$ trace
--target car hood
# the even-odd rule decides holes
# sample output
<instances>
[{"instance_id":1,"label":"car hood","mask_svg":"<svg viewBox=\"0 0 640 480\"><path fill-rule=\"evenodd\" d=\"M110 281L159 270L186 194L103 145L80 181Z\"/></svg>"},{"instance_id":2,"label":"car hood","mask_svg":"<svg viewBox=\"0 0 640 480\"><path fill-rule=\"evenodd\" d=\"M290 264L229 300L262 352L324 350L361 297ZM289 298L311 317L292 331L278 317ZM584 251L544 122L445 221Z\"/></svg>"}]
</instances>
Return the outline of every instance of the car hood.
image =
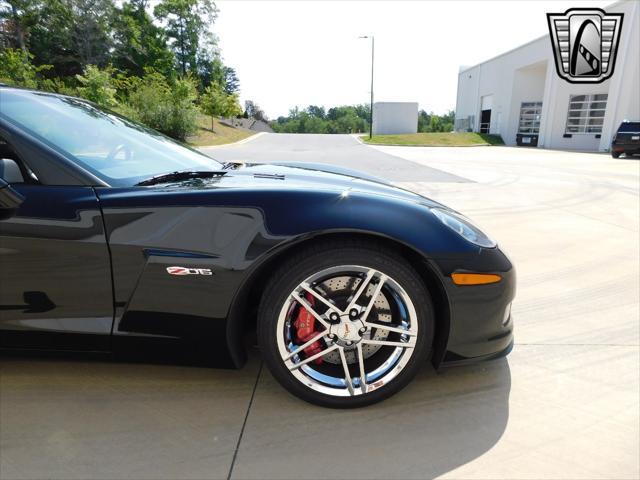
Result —
<instances>
[{"instance_id":1,"label":"car hood","mask_svg":"<svg viewBox=\"0 0 640 480\"><path fill-rule=\"evenodd\" d=\"M253 189L270 188L318 190L328 190L340 192L359 193L387 196L420 203L430 206L442 206L432 200L393 185L387 181L365 173L343 167L325 164L309 163L288 163L255 164L235 163L225 165L225 175L218 177L203 179L196 179L157 186L161 188L207 189L212 188L249 188Z\"/></svg>"}]
</instances>

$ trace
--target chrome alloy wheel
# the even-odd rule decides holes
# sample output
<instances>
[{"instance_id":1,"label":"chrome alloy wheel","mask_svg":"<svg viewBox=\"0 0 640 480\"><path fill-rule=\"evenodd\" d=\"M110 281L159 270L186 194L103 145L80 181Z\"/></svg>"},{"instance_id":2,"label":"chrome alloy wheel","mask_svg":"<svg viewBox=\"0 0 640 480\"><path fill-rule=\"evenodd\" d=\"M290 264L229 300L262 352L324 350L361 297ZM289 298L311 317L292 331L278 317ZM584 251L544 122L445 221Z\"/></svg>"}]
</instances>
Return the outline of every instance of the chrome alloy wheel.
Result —
<instances>
[{"instance_id":1,"label":"chrome alloy wheel","mask_svg":"<svg viewBox=\"0 0 640 480\"><path fill-rule=\"evenodd\" d=\"M288 296L279 313L277 324L277 342L280 355L286 367L302 383L315 391L334 396L352 396L365 394L386 385L400 373L413 355L418 333L417 311L409 296L398 282L378 270L356 265L344 265L325 269L312 275L299 284ZM315 324L312 336L301 343L297 337L294 322L302 308L312 315Z\"/></svg>"}]
</instances>

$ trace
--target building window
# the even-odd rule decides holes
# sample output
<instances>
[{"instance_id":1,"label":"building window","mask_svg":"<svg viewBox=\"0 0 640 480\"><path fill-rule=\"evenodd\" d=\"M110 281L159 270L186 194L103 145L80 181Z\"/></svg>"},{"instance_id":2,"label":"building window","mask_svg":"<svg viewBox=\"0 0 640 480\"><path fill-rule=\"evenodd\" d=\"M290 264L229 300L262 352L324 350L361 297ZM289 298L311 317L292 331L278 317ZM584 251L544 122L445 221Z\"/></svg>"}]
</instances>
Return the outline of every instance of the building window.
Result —
<instances>
[{"instance_id":1,"label":"building window","mask_svg":"<svg viewBox=\"0 0 640 480\"><path fill-rule=\"evenodd\" d=\"M539 134L542 102L522 102L521 105L519 121L518 133L522 134L537 135Z\"/></svg>"},{"instance_id":2,"label":"building window","mask_svg":"<svg viewBox=\"0 0 640 480\"><path fill-rule=\"evenodd\" d=\"M587 134L592 133L599 134L602 132L602 128L606 107L608 94L594 94L590 95L571 95L570 97L565 134Z\"/></svg>"}]
</instances>

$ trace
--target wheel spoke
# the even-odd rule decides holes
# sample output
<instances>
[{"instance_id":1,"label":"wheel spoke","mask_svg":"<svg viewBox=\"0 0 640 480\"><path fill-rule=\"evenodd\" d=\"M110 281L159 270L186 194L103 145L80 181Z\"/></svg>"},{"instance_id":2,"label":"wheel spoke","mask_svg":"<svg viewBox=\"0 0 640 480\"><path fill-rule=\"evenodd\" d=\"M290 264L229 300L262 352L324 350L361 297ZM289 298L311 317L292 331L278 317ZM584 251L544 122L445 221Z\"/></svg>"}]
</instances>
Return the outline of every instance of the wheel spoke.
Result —
<instances>
[{"instance_id":1,"label":"wheel spoke","mask_svg":"<svg viewBox=\"0 0 640 480\"><path fill-rule=\"evenodd\" d=\"M306 364L339 348L337 344L330 347L301 361L290 366L288 370L294 370L299 368Z\"/></svg>"},{"instance_id":2,"label":"wheel spoke","mask_svg":"<svg viewBox=\"0 0 640 480\"><path fill-rule=\"evenodd\" d=\"M374 345L391 346L406 348L411 348L415 346L415 341L413 338L408 342L389 341L385 340L374 340L362 339L362 343Z\"/></svg>"},{"instance_id":3,"label":"wheel spoke","mask_svg":"<svg viewBox=\"0 0 640 480\"><path fill-rule=\"evenodd\" d=\"M313 289L312 290L311 286L305 283L300 284L300 288L304 290L312 295L319 300L324 304L330 309L334 311L340 315L344 313L332 303L331 303L321 295Z\"/></svg>"},{"instance_id":4,"label":"wheel spoke","mask_svg":"<svg viewBox=\"0 0 640 480\"><path fill-rule=\"evenodd\" d=\"M357 349L357 353L360 372L360 381L362 393L366 393L367 388L366 377L366 372L364 366L364 360L362 346L359 342L356 347Z\"/></svg>"},{"instance_id":5,"label":"wheel spoke","mask_svg":"<svg viewBox=\"0 0 640 480\"><path fill-rule=\"evenodd\" d=\"M355 394L348 366L344 352L344 349L340 348L339 351L341 362L342 363L345 375L345 380L347 388L351 396Z\"/></svg>"},{"instance_id":6,"label":"wheel spoke","mask_svg":"<svg viewBox=\"0 0 640 480\"><path fill-rule=\"evenodd\" d=\"M311 339L299 346L294 350L287 355L284 359L285 361L288 360L305 349L306 348L315 342L320 340L327 332L327 330L323 330L325 331L319 333Z\"/></svg>"},{"instance_id":7,"label":"wheel spoke","mask_svg":"<svg viewBox=\"0 0 640 480\"><path fill-rule=\"evenodd\" d=\"M306 309L309 313L327 329L331 328L330 327L329 323L319 315L309 303L308 301L295 292L291 292L291 296Z\"/></svg>"},{"instance_id":8,"label":"wheel spoke","mask_svg":"<svg viewBox=\"0 0 640 480\"><path fill-rule=\"evenodd\" d=\"M379 294L387 279L387 276L383 274L380 274L378 282L371 297L370 298L365 310L360 317L364 323L367 319L371 311Z\"/></svg>"},{"instance_id":9,"label":"wheel spoke","mask_svg":"<svg viewBox=\"0 0 640 480\"><path fill-rule=\"evenodd\" d=\"M366 276L361 282L356 292L348 306L344 312L349 312L356 304L358 300L370 283L372 279L377 272L373 269L369 269L366 274Z\"/></svg>"},{"instance_id":10,"label":"wheel spoke","mask_svg":"<svg viewBox=\"0 0 640 480\"><path fill-rule=\"evenodd\" d=\"M364 325L370 328L372 328L384 330L410 336L415 336L418 334L401 328L388 326L383 324L379 324L365 321L363 321Z\"/></svg>"}]
</instances>

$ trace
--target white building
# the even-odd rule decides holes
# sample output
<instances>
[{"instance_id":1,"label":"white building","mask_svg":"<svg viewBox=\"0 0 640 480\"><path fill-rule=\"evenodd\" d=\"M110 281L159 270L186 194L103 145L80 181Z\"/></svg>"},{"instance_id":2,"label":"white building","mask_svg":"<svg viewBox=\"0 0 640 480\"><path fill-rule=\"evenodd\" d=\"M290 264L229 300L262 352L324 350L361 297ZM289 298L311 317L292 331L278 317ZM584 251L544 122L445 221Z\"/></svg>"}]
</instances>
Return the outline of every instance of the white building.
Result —
<instances>
[{"instance_id":1,"label":"white building","mask_svg":"<svg viewBox=\"0 0 640 480\"><path fill-rule=\"evenodd\" d=\"M567 82L557 74L551 41L548 34L519 47L472 67L463 67L459 73L456 112L456 130L500 134L507 145L535 145L548 148L596 151L608 151L612 137L623 120L640 120L640 1L618 1L604 9L607 13L624 13L614 75L600 84L575 84Z\"/></svg>"},{"instance_id":2,"label":"white building","mask_svg":"<svg viewBox=\"0 0 640 480\"><path fill-rule=\"evenodd\" d=\"M389 134L408 134L417 132L418 118L418 102L376 102L373 106L373 134L378 134L382 135Z\"/></svg>"}]
</instances>

